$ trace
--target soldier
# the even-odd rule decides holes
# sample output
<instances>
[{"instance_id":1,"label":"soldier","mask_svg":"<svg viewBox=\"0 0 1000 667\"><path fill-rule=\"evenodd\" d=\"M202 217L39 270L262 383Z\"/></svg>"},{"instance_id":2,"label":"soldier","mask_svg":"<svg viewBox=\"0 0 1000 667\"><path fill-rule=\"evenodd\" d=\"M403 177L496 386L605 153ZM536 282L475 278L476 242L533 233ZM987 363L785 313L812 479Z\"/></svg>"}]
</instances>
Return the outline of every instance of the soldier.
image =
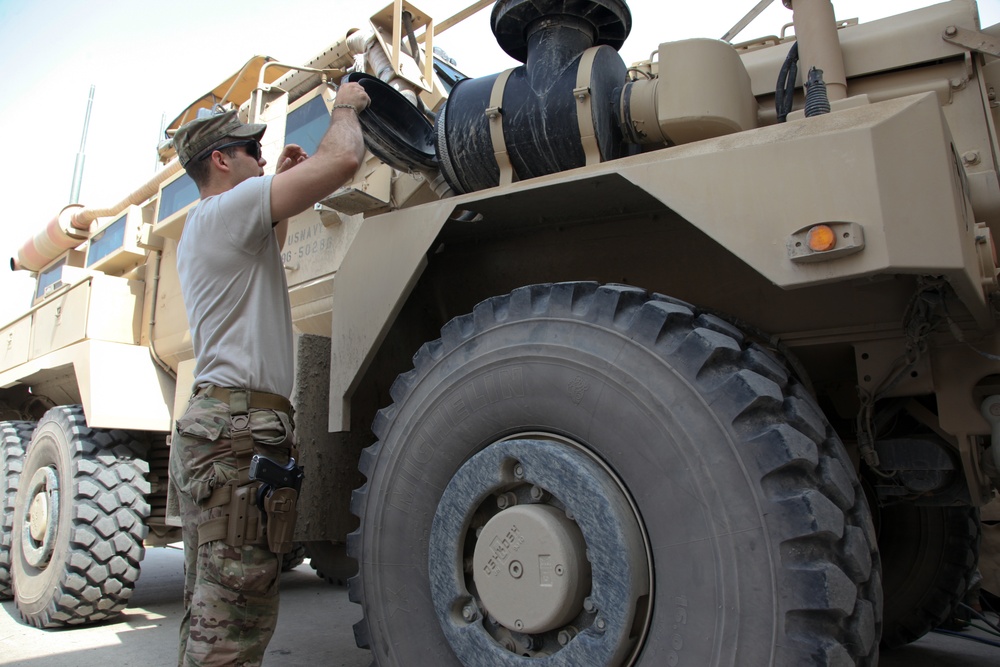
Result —
<instances>
[{"instance_id":1,"label":"soldier","mask_svg":"<svg viewBox=\"0 0 1000 667\"><path fill-rule=\"evenodd\" d=\"M177 266L196 359L194 393L171 438L170 478L179 500L185 553L185 613L181 627L179 665L190 667L260 665L277 620L280 549L288 549L295 497L259 512L248 473L250 458L256 452L284 465L294 453L292 410L289 400L293 381L293 336L287 286L280 255L289 218L303 211L350 180L362 162L364 149L358 115L371 101L360 84L346 82L338 91L328 130L311 158L297 145L284 146L274 176L264 176L260 139L267 125L241 123L235 110L189 121L172 138L179 160L199 189L200 201L188 214L177 252Z\"/></svg>"}]
</instances>

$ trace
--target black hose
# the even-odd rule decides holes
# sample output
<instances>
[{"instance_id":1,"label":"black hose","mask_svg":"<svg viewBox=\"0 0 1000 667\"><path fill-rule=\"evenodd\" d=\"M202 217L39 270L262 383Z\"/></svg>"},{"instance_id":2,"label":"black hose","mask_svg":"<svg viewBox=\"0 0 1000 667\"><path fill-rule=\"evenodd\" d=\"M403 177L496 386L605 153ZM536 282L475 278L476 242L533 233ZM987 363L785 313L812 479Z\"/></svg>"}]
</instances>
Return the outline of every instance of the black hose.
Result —
<instances>
[{"instance_id":1,"label":"black hose","mask_svg":"<svg viewBox=\"0 0 1000 667\"><path fill-rule=\"evenodd\" d=\"M778 122L785 122L792 109L794 96L795 84L797 76L797 65L799 57L798 50L798 42L796 41L789 50L785 60L780 70L775 92L775 107Z\"/></svg>"},{"instance_id":2,"label":"black hose","mask_svg":"<svg viewBox=\"0 0 1000 667\"><path fill-rule=\"evenodd\" d=\"M409 11L404 11L401 18L404 30L407 36L410 48L411 54L420 70L422 71L423 65L421 61L420 52L414 31L412 25L412 16Z\"/></svg>"}]
</instances>

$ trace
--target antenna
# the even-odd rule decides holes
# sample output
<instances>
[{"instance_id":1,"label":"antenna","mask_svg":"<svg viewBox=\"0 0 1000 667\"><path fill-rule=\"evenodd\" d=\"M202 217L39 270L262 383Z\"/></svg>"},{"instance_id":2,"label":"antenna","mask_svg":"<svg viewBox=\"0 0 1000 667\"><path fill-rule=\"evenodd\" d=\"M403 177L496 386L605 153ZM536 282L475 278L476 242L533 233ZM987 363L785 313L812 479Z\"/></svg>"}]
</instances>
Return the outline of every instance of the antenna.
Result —
<instances>
[{"instance_id":1,"label":"antenna","mask_svg":"<svg viewBox=\"0 0 1000 667\"><path fill-rule=\"evenodd\" d=\"M83 171L85 156L85 147L94 95L95 87L92 83L90 88L79 152L77 154L75 163L69 203L74 204L79 203L79 193L83 175Z\"/></svg>"},{"instance_id":2,"label":"antenna","mask_svg":"<svg viewBox=\"0 0 1000 667\"><path fill-rule=\"evenodd\" d=\"M166 113L164 111L161 115L161 121L157 141L157 149L159 150L160 143L164 140L167 123ZM154 173L158 171L161 165L158 150L154 164Z\"/></svg>"}]
</instances>

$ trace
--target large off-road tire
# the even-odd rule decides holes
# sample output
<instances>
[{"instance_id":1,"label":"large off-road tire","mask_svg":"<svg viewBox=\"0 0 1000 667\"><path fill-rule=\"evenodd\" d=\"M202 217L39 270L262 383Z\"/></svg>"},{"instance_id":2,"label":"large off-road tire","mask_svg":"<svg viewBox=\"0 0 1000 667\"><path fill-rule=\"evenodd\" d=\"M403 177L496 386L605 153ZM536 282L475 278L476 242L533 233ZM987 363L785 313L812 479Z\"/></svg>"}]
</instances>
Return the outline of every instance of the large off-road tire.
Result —
<instances>
[{"instance_id":1,"label":"large off-road tire","mask_svg":"<svg viewBox=\"0 0 1000 667\"><path fill-rule=\"evenodd\" d=\"M306 555L306 548L304 543L295 542L291 550L282 555L281 572L290 572L304 562Z\"/></svg>"},{"instance_id":2,"label":"large off-road tire","mask_svg":"<svg viewBox=\"0 0 1000 667\"><path fill-rule=\"evenodd\" d=\"M940 507L899 504L880 508L876 522L883 572L884 619L882 646L889 649L913 642L944 623L968 590L976 570L981 532L978 507Z\"/></svg>"},{"instance_id":3,"label":"large off-road tire","mask_svg":"<svg viewBox=\"0 0 1000 667\"><path fill-rule=\"evenodd\" d=\"M44 628L95 622L115 616L126 606L138 576L149 509L144 497L151 490L144 476L148 471L143 442L127 431L89 429L80 406L59 406L48 411L38 423L24 461L14 515L12 549L12 576L16 605L26 623Z\"/></svg>"},{"instance_id":4,"label":"large off-road tire","mask_svg":"<svg viewBox=\"0 0 1000 667\"><path fill-rule=\"evenodd\" d=\"M24 453L35 427L35 422L25 421L0 421L0 503L2 503L0 518L0 599L10 599L13 595L10 572L11 556L11 539L15 502L23 461Z\"/></svg>"},{"instance_id":5,"label":"large off-road tire","mask_svg":"<svg viewBox=\"0 0 1000 667\"><path fill-rule=\"evenodd\" d=\"M358 570L356 561L347 555L346 545L329 541L311 541L306 544L306 553L310 560L310 564L319 577L331 584L342 585L351 577L356 575Z\"/></svg>"},{"instance_id":6,"label":"large off-road tire","mask_svg":"<svg viewBox=\"0 0 1000 667\"><path fill-rule=\"evenodd\" d=\"M363 453L360 466L368 481L352 498L352 508L362 521L347 543L360 568L350 583L351 598L363 605L364 617L354 628L359 645L371 647L376 665L400 667L526 665L525 655L539 665L875 665L882 605L877 553L868 504L840 441L810 398L778 362L725 322L682 303L634 288L575 283L526 287L486 301L444 327L441 340L426 345L414 356L415 369L399 377L391 391L394 404L377 415L374 428L379 441Z\"/></svg>"}]
</instances>

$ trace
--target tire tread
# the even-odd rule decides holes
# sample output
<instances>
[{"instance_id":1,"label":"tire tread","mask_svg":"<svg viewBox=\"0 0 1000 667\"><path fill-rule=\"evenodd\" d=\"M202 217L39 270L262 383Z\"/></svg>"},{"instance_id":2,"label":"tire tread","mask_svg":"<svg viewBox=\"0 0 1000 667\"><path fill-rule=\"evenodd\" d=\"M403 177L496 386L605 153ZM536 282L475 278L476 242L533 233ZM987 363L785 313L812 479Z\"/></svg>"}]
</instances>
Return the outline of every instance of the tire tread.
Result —
<instances>
[{"instance_id":1,"label":"tire tread","mask_svg":"<svg viewBox=\"0 0 1000 667\"><path fill-rule=\"evenodd\" d=\"M588 283L530 285L479 303L470 316L461 316L444 327L441 340L422 346L413 359L416 372L403 373L393 386L393 412L381 411L373 427L379 440L362 456L362 471L369 480L379 464L381 440L386 436L397 408L428 368L469 338L504 323L539 317L576 319L619 332L666 358L690 380L718 414L730 420L731 429L759 476L767 525L782 557L774 567L785 640L775 647L776 665L876 665L881 611L881 592L878 555L867 504L856 477L847 473L848 457L845 449L815 404L780 361L725 320L678 300L629 286ZM371 492L367 483L352 496L351 509L363 522ZM360 527L348 538L348 554L361 561L366 536ZM359 647L369 648L373 639L367 617L354 626ZM350 600L365 604L361 573L350 581Z\"/></svg>"},{"instance_id":2,"label":"tire tread","mask_svg":"<svg viewBox=\"0 0 1000 667\"><path fill-rule=\"evenodd\" d=\"M74 482L73 525L67 539L70 551L45 608L25 610L18 600L18 611L25 622L40 628L87 624L117 616L126 606L131 596L144 552L143 542L148 530L146 523L151 508L144 498L150 493L150 484L144 479L150 468L145 460L147 445L140 437L128 431L91 429L87 426L82 406L53 407L38 423L55 422L69 438L71 465L70 475ZM17 580L15 575L13 585L16 599Z\"/></svg>"},{"instance_id":3,"label":"tire tread","mask_svg":"<svg viewBox=\"0 0 1000 667\"><path fill-rule=\"evenodd\" d=\"M23 462L27 447L36 426L35 422L21 420L0 422L0 504L0 579L0 599L10 599L14 596L11 581L11 548L13 515Z\"/></svg>"}]
</instances>

